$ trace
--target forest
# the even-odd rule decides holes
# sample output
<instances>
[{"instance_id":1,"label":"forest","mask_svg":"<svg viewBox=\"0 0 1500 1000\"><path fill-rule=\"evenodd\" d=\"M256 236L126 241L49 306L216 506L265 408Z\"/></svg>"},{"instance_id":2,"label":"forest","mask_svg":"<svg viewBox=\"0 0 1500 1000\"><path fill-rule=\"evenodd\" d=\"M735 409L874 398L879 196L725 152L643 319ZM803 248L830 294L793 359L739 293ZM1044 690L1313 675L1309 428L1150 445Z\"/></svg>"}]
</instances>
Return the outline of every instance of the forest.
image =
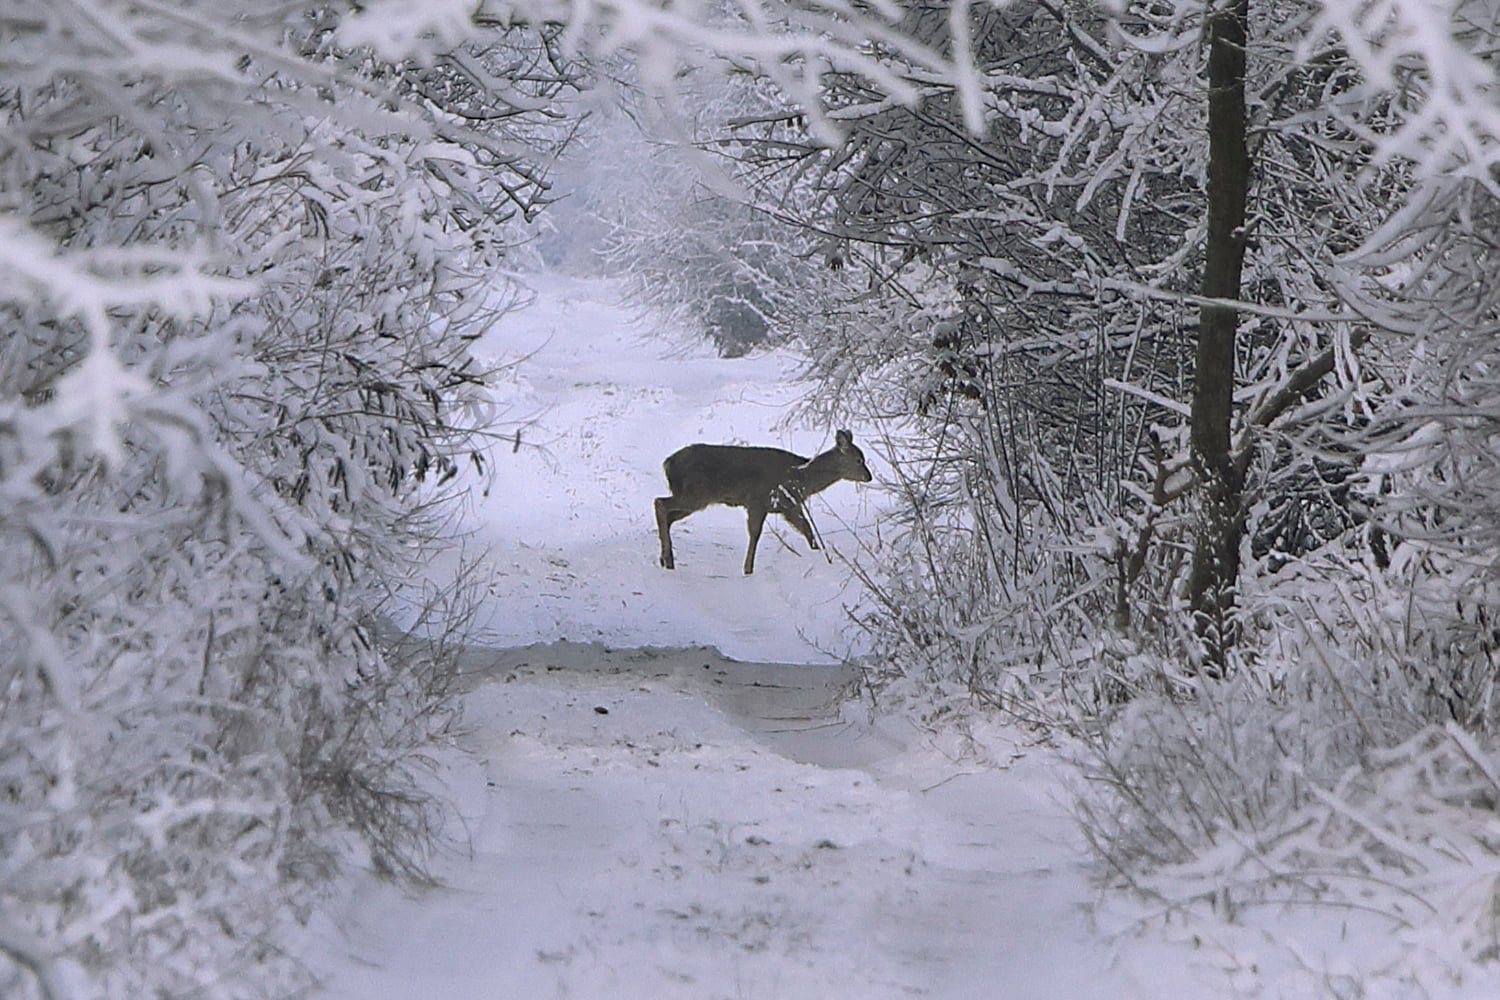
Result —
<instances>
[{"instance_id":1,"label":"forest","mask_svg":"<svg viewBox=\"0 0 1500 1000\"><path fill-rule=\"evenodd\" d=\"M872 599L854 617L869 646L860 682L882 710L957 732L997 716L1071 752L1082 782L1075 813L1107 889L1232 921L1260 905L1326 907L1377 915L1454 982L1495 975L1500 949L1500 327L1500 60L1500 4L1490 0L357 0L0 0L0 995L14 998L290 996L306 983L281 937L353 857L410 886L431 881L424 861L447 804L422 779L428 755L460 718L455 666L477 598L474 568L437 587L422 568L460 546L450 526L474 474L502 491L521 416L494 407L474 340L527 297L516 272L545 262L548 226L596 229L601 263L645 305L696 327L726 357L782 345L803 358L808 411L880 455L894 514L848 565ZM561 202L553 177L564 156L655 196ZM646 165L611 161L604 136L644 129L656 148Z\"/></svg>"}]
</instances>

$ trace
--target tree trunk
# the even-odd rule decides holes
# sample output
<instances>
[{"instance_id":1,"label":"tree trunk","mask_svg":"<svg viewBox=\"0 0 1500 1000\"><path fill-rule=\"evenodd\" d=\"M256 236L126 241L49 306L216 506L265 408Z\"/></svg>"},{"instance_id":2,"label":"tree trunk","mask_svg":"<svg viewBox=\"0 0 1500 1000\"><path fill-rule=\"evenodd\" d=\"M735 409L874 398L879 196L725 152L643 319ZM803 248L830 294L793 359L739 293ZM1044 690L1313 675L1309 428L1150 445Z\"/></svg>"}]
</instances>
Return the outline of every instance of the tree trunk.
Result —
<instances>
[{"instance_id":1,"label":"tree trunk","mask_svg":"<svg viewBox=\"0 0 1500 1000\"><path fill-rule=\"evenodd\" d=\"M1191 450L1203 503L1187 588L1196 636L1202 644L1204 672L1222 675L1228 650L1234 642L1233 613L1243 521L1241 479L1231 454L1231 424L1235 366L1235 341L1238 313L1232 306L1203 305L1200 312L1191 413ZM1244 228L1250 171L1246 129L1245 83L1248 0L1216 0L1207 21L1209 102L1208 109L1209 160L1207 182L1208 215L1202 293L1206 298L1239 299L1245 246Z\"/></svg>"}]
</instances>

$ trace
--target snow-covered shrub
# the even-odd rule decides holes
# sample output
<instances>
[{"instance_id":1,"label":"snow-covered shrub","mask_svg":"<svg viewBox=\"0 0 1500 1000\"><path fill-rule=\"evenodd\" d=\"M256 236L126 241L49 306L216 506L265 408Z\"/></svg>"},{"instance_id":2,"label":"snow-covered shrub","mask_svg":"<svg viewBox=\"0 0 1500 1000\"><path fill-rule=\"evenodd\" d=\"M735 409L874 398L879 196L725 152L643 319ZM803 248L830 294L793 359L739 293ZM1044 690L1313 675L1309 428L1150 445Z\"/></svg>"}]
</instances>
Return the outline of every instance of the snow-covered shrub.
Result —
<instances>
[{"instance_id":1,"label":"snow-covered shrub","mask_svg":"<svg viewBox=\"0 0 1500 1000\"><path fill-rule=\"evenodd\" d=\"M415 781L421 750L452 722L444 644L398 640L384 617L428 601L411 580L439 542L443 479L475 449L480 379L465 343L504 298L488 286L508 243L507 214L531 209L538 187L524 157L556 141L539 109L562 82L545 39L519 29L430 65L396 68L331 44L341 5L306 11L248 3L135 5L99 2L11 3L0 15L0 466L0 994L8 997L285 996L297 983L276 936L292 905L358 841L380 869L418 875L436 812ZM464 81L514 82L500 97Z\"/></svg>"},{"instance_id":2,"label":"snow-covered shrub","mask_svg":"<svg viewBox=\"0 0 1500 1000\"><path fill-rule=\"evenodd\" d=\"M899 525L892 525L872 563L860 568L877 603L859 620L874 642L876 654L866 680L880 688L894 687L916 698L944 702L957 695L1039 722L1064 678L1095 659L1110 609L1110 586L1099 561L1081 557L1069 540L1074 526L1052 518L1031 489L1057 483L1045 459L1014 447L1022 442L993 436L983 422L952 425L953 438L936 462L922 455L920 446L895 444L893 467L905 506ZM1025 462L1025 472L1007 472L1018 459Z\"/></svg>"},{"instance_id":3,"label":"snow-covered shrub","mask_svg":"<svg viewBox=\"0 0 1500 1000\"><path fill-rule=\"evenodd\" d=\"M1352 514L1338 538L1248 564L1241 585L1244 640L1231 676L1222 682L1184 675L1169 657L1140 654L1130 664L1130 700L1117 709L1079 702L1089 752L1081 762L1096 794L1081 801L1082 826L1113 879L1172 909L1206 912L1269 930L1266 915L1294 905L1332 907L1375 923L1372 933L1388 935L1379 973L1407 983L1409 994L1493 977L1500 950L1500 797L1500 660L1496 453L1498 270L1492 237L1498 203L1484 187L1460 179L1416 182L1343 262L1346 291L1361 313L1388 333L1341 357L1343 392L1267 437L1268 447L1300 450L1304 469L1321 461L1341 463L1338 507ZM1359 288L1350 279L1358 267L1382 277ZM1269 503L1251 517L1280 516Z\"/></svg>"},{"instance_id":4,"label":"snow-covered shrub","mask_svg":"<svg viewBox=\"0 0 1500 1000\"><path fill-rule=\"evenodd\" d=\"M723 356L734 357L763 344L790 341L806 335L808 321L851 295L806 233L778 219L775 212L755 203L732 159L722 156L721 147L733 141L725 122L785 113L767 87L742 80L712 78L699 81L693 92L693 115L646 100L628 116L617 113L581 140L574 154L589 163L588 211L607 228L597 258L604 271L623 279L632 298L676 325L709 338ZM642 130L657 133L648 140Z\"/></svg>"},{"instance_id":5,"label":"snow-covered shrub","mask_svg":"<svg viewBox=\"0 0 1500 1000\"><path fill-rule=\"evenodd\" d=\"M1091 792L1079 800L1081 826L1111 879L1167 907L1238 921L1297 905L1335 907L1381 919L1396 941L1381 963L1394 976L1460 977L1475 964L1500 959L1500 829L1495 819L1500 796L1500 703L1495 684L1497 644L1491 631L1456 604L1443 576L1417 560L1383 570L1370 561L1356 564L1324 555L1247 594L1261 627L1228 680L1186 677L1161 658L1134 664L1138 678L1155 672L1161 683L1102 716L1089 705L1080 762Z\"/></svg>"},{"instance_id":6,"label":"snow-covered shrub","mask_svg":"<svg viewBox=\"0 0 1500 1000\"><path fill-rule=\"evenodd\" d=\"M734 357L774 340L786 340L788 318L778 313L775 300L789 290L777 240L764 220L757 219L753 210L702 187L684 165L672 180L653 187L659 192L676 192L669 199L632 200L615 219L604 251L608 270L625 278L631 297L676 325L708 337L723 356Z\"/></svg>"}]
</instances>

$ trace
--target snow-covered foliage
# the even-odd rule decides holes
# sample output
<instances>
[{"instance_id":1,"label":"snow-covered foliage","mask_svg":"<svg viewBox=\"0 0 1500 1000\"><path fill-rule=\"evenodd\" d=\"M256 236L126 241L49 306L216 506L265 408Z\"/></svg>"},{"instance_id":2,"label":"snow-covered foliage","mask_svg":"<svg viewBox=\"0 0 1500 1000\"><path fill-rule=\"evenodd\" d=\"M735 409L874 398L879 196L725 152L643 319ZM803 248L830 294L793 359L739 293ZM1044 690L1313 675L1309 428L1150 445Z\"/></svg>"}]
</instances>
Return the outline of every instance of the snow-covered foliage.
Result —
<instances>
[{"instance_id":1,"label":"snow-covered foliage","mask_svg":"<svg viewBox=\"0 0 1500 1000\"><path fill-rule=\"evenodd\" d=\"M396 656L383 615L427 601L405 581L436 542L441 480L476 447L472 389L480 380L464 337L505 301L490 272L506 251L508 213L531 210L539 192L533 165L556 139L540 109L567 79L546 38L518 29L424 67L399 69L330 44L340 9L67 1L8 4L0 14L0 244L5 344L0 359L0 856L0 990L7 997L281 994L292 985L275 937L289 902L350 849L348 830L380 868L417 875L435 811L409 780L416 752L450 722L440 647L409 644Z\"/></svg>"},{"instance_id":2,"label":"snow-covered foliage","mask_svg":"<svg viewBox=\"0 0 1500 1000\"><path fill-rule=\"evenodd\" d=\"M609 130L597 129L579 142L592 167L590 213L608 228L599 250L601 267L625 280L634 298L674 324L709 337L724 356L737 356L756 346L804 337L810 325L825 327L850 312L838 307L860 295L859 274L829 269L819 241L754 201L733 161L717 149L723 122L786 114L773 90L747 79L707 77L694 85L692 111L645 99L626 116L614 115Z\"/></svg>"},{"instance_id":3,"label":"snow-covered foliage","mask_svg":"<svg viewBox=\"0 0 1500 1000\"><path fill-rule=\"evenodd\" d=\"M434 52L464 37L462 21L466 8L472 12L471 26L526 24L560 26L565 49L602 55L628 51L647 89L663 95L677 93L674 78L687 67L706 64L732 65L762 74L807 115L812 126L828 139L838 135L837 122L823 105L822 79L829 73L847 74L864 79L893 101L914 106L923 95L923 87L904 67L917 66L928 79L956 84L966 125L976 132L983 126L982 109L967 45L937 46L910 30L908 5L899 0L695 0L666 4L644 0L471 0L384 0L369 4L342 29L341 41L372 46L391 59L417 51ZM963 31L970 10L984 6L971 0L956 0L942 16ZM895 65L886 57L893 52L901 58Z\"/></svg>"},{"instance_id":4,"label":"snow-covered foliage","mask_svg":"<svg viewBox=\"0 0 1500 1000\"><path fill-rule=\"evenodd\" d=\"M1490 52L1500 27L1500 9L1487 0L1324 0L1314 8L1296 54L1300 62L1313 63L1340 49L1359 71L1359 81L1333 99L1327 112L1346 123L1383 158L1406 160L1424 174L1475 179L1493 186L1492 170L1500 160L1500 116L1495 99L1500 90L1500 77ZM1370 120L1369 109L1374 104L1385 112L1377 123Z\"/></svg>"},{"instance_id":5,"label":"snow-covered foliage","mask_svg":"<svg viewBox=\"0 0 1500 1000\"><path fill-rule=\"evenodd\" d=\"M1207 905L1224 917L1254 919L1250 911L1291 901L1341 906L1381 918L1396 940L1388 970L1410 988L1430 993L1492 977L1500 943L1495 914L1500 892L1500 846L1494 821L1500 758L1500 704L1496 700L1495 456L1493 422L1496 313L1493 192L1457 158L1439 162L1411 142L1414 125L1377 100L1362 110L1392 141L1374 148L1411 169L1386 171L1380 199L1369 197L1367 232L1344 243L1327 279L1339 287L1342 303L1380 330L1365 347L1345 348L1335 363L1344 390L1329 405L1306 404L1314 419L1292 420L1288 440L1355 466L1347 485L1364 523L1300 558L1266 563L1242 585L1254 639L1236 676L1224 684L1196 684L1141 659L1128 671L1145 686L1191 692L1184 698L1150 694L1133 702L1097 736L1091 769L1112 794L1086 818L1098 848L1125 881L1174 906Z\"/></svg>"},{"instance_id":6,"label":"snow-covered foliage","mask_svg":"<svg viewBox=\"0 0 1500 1000\"><path fill-rule=\"evenodd\" d=\"M1083 827L1114 878L1170 910L1266 927L1273 944L1298 953L1297 941L1275 935L1273 915L1294 904L1332 907L1353 915L1396 943L1360 975L1381 975L1430 996L1494 975L1478 966L1500 957L1495 901L1500 888L1500 845L1495 820L1500 761L1495 739L1500 713L1494 682L1496 638L1480 617L1440 598L1429 568L1405 560L1389 569L1328 559L1269 581L1265 592L1248 595L1266 632L1256 637L1257 660L1243 662L1229 680L1203 684L1158 658L1139 656L1119 668L1141 683L1141 693L1103 720L1086 724L1084 768L1096 793L1081 800Z\"/></svg>"}]
</instances>

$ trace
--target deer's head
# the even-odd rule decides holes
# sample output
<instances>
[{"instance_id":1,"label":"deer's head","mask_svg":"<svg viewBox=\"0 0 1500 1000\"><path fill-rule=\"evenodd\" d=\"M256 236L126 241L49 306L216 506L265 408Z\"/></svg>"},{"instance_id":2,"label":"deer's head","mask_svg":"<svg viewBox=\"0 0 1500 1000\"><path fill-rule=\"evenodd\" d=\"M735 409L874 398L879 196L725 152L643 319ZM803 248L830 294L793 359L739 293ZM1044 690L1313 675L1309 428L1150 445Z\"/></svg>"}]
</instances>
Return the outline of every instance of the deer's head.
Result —
<instances>
[{"instance_id":1,"label":"deer's head","mask_svg":"<svg viewBox=\"0 0 1500 1000\"><path fill-rule=\"evenodd\" d=\"M873 478L861 450L854 444L851 432L845 429L836 431L834 448L830 454L835 456L836 468L841 478L857 482L870 482Z\"/></svg>"}]
</instances>

